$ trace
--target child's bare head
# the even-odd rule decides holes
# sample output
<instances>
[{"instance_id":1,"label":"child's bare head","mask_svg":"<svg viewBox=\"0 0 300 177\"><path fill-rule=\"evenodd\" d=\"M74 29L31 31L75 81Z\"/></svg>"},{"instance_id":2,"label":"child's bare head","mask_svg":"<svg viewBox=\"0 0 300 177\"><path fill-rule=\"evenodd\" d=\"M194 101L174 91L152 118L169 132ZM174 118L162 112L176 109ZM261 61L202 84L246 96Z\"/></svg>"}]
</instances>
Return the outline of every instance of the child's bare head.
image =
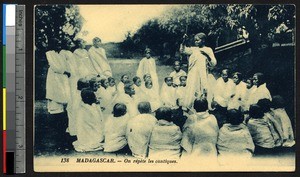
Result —
<instances>
[{"instance_id":1,"label":"child's bare head","mask_svg":"<svg viewBox=\"0 0 300 177\"><path fill-rule=\"evenodd\" d=\"M129 81L129 76L126 74L125 74L121 76L121 82L125 83L128 79Z\"/></svg>"},{"instance_id":2,"label":"child's bare head","mask_svg":"<svg viewBox=\"0 0 300 177\"><path fill-rule=\"evenodd\" d=\"M94 77L89 80L90 89L95 92L97 91L99 87L98 88L97 78Z\"/></svg>"},{"instance_id":3,"label":"child's bare head","mask_svg":"<svg viewBox=\"0 0 300 177\"><path fill-rule=\"evenodd\" d=\"M180 76L179 81L180 79L180 86L184 86L185 87L186 86L187 76Z\"/></svg>"},{"instance_id":4,"label":"child's bare head","mask_svg":"<svg viewBox=\"0 0 300 177\"><path fill-rule=\"evenodd\" d=\"M146 74L143 76L144 82L149 81L153 80L152 79L150 74Z\"/></svg>"},{"instance_id":5,"label":"child's bare head","mask_svg":"<svg viewBox=\"0 0 300 177\"><path fill-rule=\"evenodd\" d=\"M203 112L208 110L208 101L204 98L200 98L202 99L196 99L194 102L194 106L193 106L197 113L198 112Z\"/></svg>"},{"instance_id":6,"label":"child's bare head","mask_svg":"<svg viewBox=\"0 0 300 177\"><path fill-rule=\"evenodd\" d=\"M138 109L141 114L147 114L151 113L151 107L150 102L140 102L138 105Z\"/></svg>"},{"instance_id":7,"label":"child's bare head","mask_svg":"<svg viewBox=\"0 0 300 177\"><path fill-rule=\"evenodd\" d=\"M162 107L158 109L157 109L155 113L155 118L156 116L157 120L161 120L161 119L165 120L169 122L172 122L172 112L171 108L166 107Z\"/></svg>"},{"instance_id":8,"label":"child's bare head","mask_svg":"<svg viewBox=\"0 0 300 177\"><path fill-rule=\"evenodd\" d=\"M127 108L125 104L121 103L116 103L113 108L113 113L114 117L120 117L126 114L127 112Z\"/></svg>"},{"instance_id":9,"label":"child's bare head","mask_svg":"<svg viewBox=\"0 0 300 177\"><path fill-rule=\"evenodd\" d=\"M82 101L86 104L92 105L92 104L97 102L96 96L95 95L93 91L87 88L86 88L81 91L81 95Z\"/></svg>"},{"instance_id":10,"label":"child's bare head","mask_svg":"<svg viewBox=\"0 0 300 177\"><path fill-rule=\"evenodd\" d=\"M99 48L101 45L101 39L99 37L95 37L94 39L93 37L93 43L94 47Z\"/></svg>"},{"instance_id":11,"label":"child's bare head","mask_svg":"<svg viewBox=\"0 0 300 177\"><path fill-rule=\"evenodd\" d=\"M81 90L80 91L85 88L88 88L90 85L88 80L84 78L80 78L77 82L77 90Z\"/></svg>"},{"instance_id":12,"label":"child's bare head","mask_svg":"<svg viewBox=\"0 0 300 177\"><path fill-rule=\"evenodd\" d=\"M135 84L133 82L128 80L128 81L125 82L124 85L125 83L124 88L124 92L129 95L135 95L135 90L133 85Z\"/></svg>"},{"instance_id":13,"label":"child's bare head","mask_svg":"<svg viewBox=\"0 0 300 177\"><path fill-rule=\"evenodd\" d=\"M141 81L140 77L137 76L136 75L133 79L134 84L139 87L141 86Z\"/></svg>"},{"instance_id":14,"label":"child's bare head","mask_svg":"<svg viewBox=\"0 0 300 177\"><path fill-rule=\"evenodd\" d=\"M108 89L109 84L108 80L104 78L100 80L101 86L106 89L107 87Z\"/></svg>"},{"instance_id":15,"label":"child's bare head","mask_svg":"<svg viewBox=\"0 0 300 177\"><path fill-rule=\"evenodd\" d=\"M258 119L263 118L264 114L264 113L259 105L255 104L251 105L250 106L249 111L249 115L251 118Z\"/></svg>"},{"instance_id":16,"label":"child's bare head","mask_svg":"<svg viewBox=\"0 0 300 177\"><path fill-rule=\"evenodd\" d=\"M233 82L237 85L241 82L242 78L242 74L239 72L235 72L234 74L233 72L233 76L232 79L233 77Z\"/></svg>"},{"instance_id":17,"label":"child's bare head","mask_svg":"<svg viewBox=\"0 0 300 177\"><path fill-rule=\"evenodd\" d=\"M242 112L236 109L231 109L227 111L227 114L228 122L233 125L237 125L241 124L244 120L243 114L241 113Z\"/></svg>"},{"instance_id":18,"label":"child's bare head","mask_svg":"<svg viewBox=\"0 0 300 177\"><path fill-rule=\"evenodd\" d=\"M175 60L174 63L173 67L176 72L179 72L181 68L181 62L179 60Z\"/></svg>"},{"instance_id":19,"label":"child's bare head","mask_svg":"<svg viewBox=\"0 0 300 177\"><path fill-rule=\"evenodd\" d=\"M172 86L173 82L173 77L165 77L165 79L164 80L167 86Z\"/></svg>"},{"instance_id":20,"label":"child's bare head","mask_svg":"<svg viewBox=\"0 0 300 177\"><path fill-rule=\"evenodd\" d=\"M108 80L110 88L111 87L115 86L115 79L113 77L109 77Z\"/></svg>"},{"instance_id":21,"label":"child's bare head","mask_svg":"<svg viewBox=\"0 0 300 177\"><path fill-rule=\"evenodd\" d=\"M152 81L147 81L145 82L145 86L147 89L151 89L153 86L153 85Z\"/></svg>"}]
</instances>

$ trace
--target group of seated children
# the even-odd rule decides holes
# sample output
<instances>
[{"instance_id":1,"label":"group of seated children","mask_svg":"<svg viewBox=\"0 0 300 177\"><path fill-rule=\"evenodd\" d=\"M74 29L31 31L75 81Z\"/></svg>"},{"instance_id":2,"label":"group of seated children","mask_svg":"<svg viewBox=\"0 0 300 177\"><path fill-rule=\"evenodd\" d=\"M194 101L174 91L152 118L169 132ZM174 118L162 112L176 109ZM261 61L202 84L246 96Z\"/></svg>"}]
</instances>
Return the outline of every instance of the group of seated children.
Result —
<instances>
[{"instance_id":1,"label":"group of seated children","mask_svg":"<svg viewBox=\"0 0 300 177\"><path fill-rule=\"evenodd\" d=\"M213 76L209 81L213 87L208 88L210 96L204 95L196 97L192 108L183 108L181 102L184 96L187 76L185 72L180 69L180 64L177 60L174 64L174 71L162 83L160 95L153 87L151 74L145 74L143 78L135 76L131 81L127 74L122 75L120 83L116 86L115 80L111 77L107 78L98 76L78 80L76 96L72 103L72 111L75 116L74 123L69 125L69 129L73 128L77 139L73 144L75 150L81 152L101 150L111 153L126 153L138 158L189 158L196 158L200 160L206 158L215 159L235 155L239 157L248 158L255 154L273 153L280 147L290 147L295 144L291 122L284 108L284 102L282 97L276 95L272 98L267 88L263 74L259 73L254 74L253 78L247 79L245 84L242 80L242 73L235 72L231 80L229 76L229 69L222 70L221 77L215 81Z\"/></svg>"}]
</instances>

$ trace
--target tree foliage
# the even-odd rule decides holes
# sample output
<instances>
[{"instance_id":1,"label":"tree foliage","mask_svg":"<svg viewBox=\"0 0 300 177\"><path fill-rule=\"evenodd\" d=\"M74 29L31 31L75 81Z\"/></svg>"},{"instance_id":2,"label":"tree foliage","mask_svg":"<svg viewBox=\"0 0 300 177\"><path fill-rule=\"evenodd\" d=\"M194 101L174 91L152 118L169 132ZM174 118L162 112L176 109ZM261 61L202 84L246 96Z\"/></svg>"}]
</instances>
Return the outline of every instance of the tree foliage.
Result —
<instances>
[{"instance_id":1,"label":"tree foliage","mask_svg":"<svg viewBox=\"0 0 300 177\"><path fill-rule=\"evenodd\" d=\"M163 15L156 19L151 20L145 23L136 33L131 35L131 40L133 41L134 49L140 50L146 46L152 48L159 55L164 52L164 47L168 47L170 53L174 56L176 50L181 42L183 34L186 33L192 38L196 33L203 32L208 35L207 45L213 47L219 46L226 43L236 40L237 31L237 27L241 26L245 26L254 42L262 42L270 39L268 34L273 32L275 27L284 21L289 20L291 21L291 25L294 25L295 15L295 7L292 5L264 5L242 4L213 4L209 5L205 4L193 4L189 5L175 6L167 10ZM256 40L257 38L261 38L261 40Z\"/></svg>"},{"instance_id":2,"label":"tree foliage","mask_svg":"<svg viewBox=\"0 0 300 177\"><path fill-rule=\"evenodd\" d=\"M52 38L56 38L60 41L64 41L68 38L72 40L81 29L83 20L79 12L78 6L72 5L43 5L41 6L39 5L35 7L35 45L36 49L43 52L49 50L49 40ZM59 43L60 47L64 47L64 42Z\"/></svg>"}]
</instances>

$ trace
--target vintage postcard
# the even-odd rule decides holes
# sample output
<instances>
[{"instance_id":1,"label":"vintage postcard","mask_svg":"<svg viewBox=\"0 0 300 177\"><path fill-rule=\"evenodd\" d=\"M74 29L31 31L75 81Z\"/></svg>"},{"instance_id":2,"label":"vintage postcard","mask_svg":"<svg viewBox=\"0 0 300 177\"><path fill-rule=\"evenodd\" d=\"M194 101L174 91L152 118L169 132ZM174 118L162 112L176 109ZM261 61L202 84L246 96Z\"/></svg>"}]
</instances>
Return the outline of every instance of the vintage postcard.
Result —
<instances>
[{"instance_id":1,"label":"vintage postcard","mask_svg":"<svg viewBox=\"0 0 300 177\"><path fill-rule=\"evenodd\" d=\"M121 172L125 171L136 172L160 171L164 172L251 171L295 171L295 59L296 12L294 5L276 4L268 5L240 4L178 4L90 5L68 4L64 5L48 4L50 5L36 5L34 9L34 52L35 70L34 81L35 85L34 114L34 171L39 172Z\"/></svg>"}]
</instances>

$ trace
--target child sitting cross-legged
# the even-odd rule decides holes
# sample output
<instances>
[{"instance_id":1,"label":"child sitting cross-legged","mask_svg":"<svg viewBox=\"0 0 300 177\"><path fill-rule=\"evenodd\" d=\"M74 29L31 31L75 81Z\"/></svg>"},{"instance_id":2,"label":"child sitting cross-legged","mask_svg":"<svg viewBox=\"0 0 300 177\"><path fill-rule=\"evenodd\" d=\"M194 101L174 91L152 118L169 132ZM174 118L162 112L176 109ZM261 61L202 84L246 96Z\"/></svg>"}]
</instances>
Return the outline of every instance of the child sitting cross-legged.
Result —
<instances>
[{"instance_id":1,"label":"child sitting cross-legged","mask_svg":"<svg viewBox=\"0 0 300 177\"><path fill-rule=\"evenodd\" d=\"M154 127L152 133L150 140L149 147L149 158L157 158L164 157L170 159L177 159L180 157L181 153L181 148L180 144L182 136L180 129L177 125L172 122L172 113L171 108L165 107L161 107L156 111L156 115L155 115L158 121Z\"/></svg>"},{"instance_id":2,"label":"child sitting cross-legged","mask_svg":"<svg viewBox=\"0 0 300 177\"><path fill-rule=\"evenodd\" d=\"M121 103L118 103L114 105L113 112L107 119L105 123L104 131L105 141L104 148L104 152L128 153L130 152L129 148L127 144L126 135L126 131L127 123L129 119L129 115L127 113L127 109L125 104Z\"/></svg>"},{"instance_id":3,"label":"child sitting cross-legged","mask_svg":"<svg viewBox=\"0 0 300 177\"><path fill-rule=\"evenodd\" d=\"M228 110L227 117L227 123L223 125L219 132L217 147L219 155L219 162L222 164L240 164L246 162L251 158L254 151L254 144L251 136L247 127L243 122L244 118L240 111L235 109L230 109L232 110ZM232 158L236 158L240 160L236 160L232 161Z\"/></svg>"}]
</instances>

